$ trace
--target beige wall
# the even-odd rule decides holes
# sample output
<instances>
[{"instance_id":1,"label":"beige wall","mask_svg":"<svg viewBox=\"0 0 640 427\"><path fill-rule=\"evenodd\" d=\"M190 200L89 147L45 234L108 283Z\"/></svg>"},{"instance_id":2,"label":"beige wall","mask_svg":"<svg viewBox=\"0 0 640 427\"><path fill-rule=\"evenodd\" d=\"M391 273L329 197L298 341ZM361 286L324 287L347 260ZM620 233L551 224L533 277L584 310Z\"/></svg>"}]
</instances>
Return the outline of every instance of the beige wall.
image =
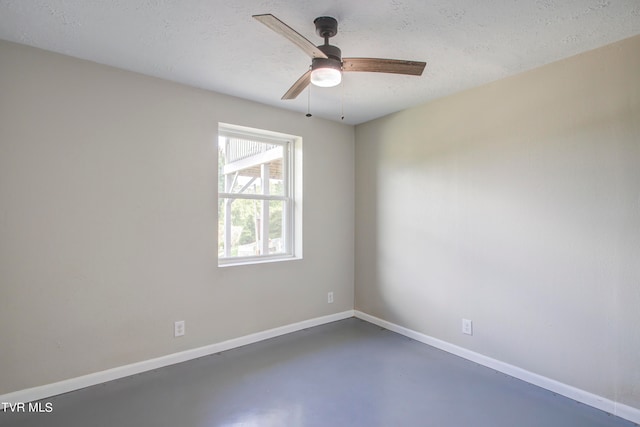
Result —
<instances>
[{"instance_id":1,"label":"beige wall","mask_svg":"<svg viewBox=\"0 0 640 427\"><path fill-rule=\"evenodd\" d=\"M0 340L1 394L99 371L353 308L354 246L354 128L233 98L10 43L0 41ZM304 156L304 260L250 266L217 268L216 229L216 135L218 121L303 136ZM187 335L173 339L173 321L186 319ZM335 291L335 304L327 305L327 291Z\"/></svg>"},{"instance_id":2,"label":"beige wall","mask_svg":"<svg viewBox=\"0 0 640 427\"><path fill-rule=\"evenodd\" d=\"M594 51L368 123L356 127L356 309L527 370L640 409L640 54L640 36ZM474 336L461 335L461 318L474 320Z\"/></svg>"}]
</instances>

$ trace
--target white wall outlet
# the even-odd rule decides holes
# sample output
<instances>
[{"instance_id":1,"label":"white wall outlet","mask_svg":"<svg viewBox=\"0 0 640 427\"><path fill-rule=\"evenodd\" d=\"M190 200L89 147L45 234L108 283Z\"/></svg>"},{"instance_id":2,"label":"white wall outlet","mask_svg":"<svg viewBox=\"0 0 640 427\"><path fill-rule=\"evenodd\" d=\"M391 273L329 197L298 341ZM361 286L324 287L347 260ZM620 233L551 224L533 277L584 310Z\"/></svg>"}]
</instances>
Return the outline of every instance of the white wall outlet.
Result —
<instances>
[{"instance_id":1,"label":"white wall outlet","mask_svg":"<svg viewBox=\"0 0 640 427\"><path fill-rule=\"evenodd\" d=\"M186 335L185 334L185 322L183 319L182 321L178 321L174 322L174 337L178 337Z\"/></svg>"},{"instance_id":2,"label":"white wall outlet","mask_svg":"<svg viewBox=\"0 0 640 427\"><path fill-rule=\"evenodd\" d=\"M468 319L462 319L462 333L469 335L473 335L473 332L472 321Z\"/></svg>"},{"instance_id":3,"label":"white wall outlet","mask_svg":"<svg viewBox=\"0 0 640 427\"><path fill-rule=\"evenodd\" d=\"M332 292L328 292L327 298L327 302L329 303L333 303L334 301L334 293Z\"/></svg>"}]
</instances>

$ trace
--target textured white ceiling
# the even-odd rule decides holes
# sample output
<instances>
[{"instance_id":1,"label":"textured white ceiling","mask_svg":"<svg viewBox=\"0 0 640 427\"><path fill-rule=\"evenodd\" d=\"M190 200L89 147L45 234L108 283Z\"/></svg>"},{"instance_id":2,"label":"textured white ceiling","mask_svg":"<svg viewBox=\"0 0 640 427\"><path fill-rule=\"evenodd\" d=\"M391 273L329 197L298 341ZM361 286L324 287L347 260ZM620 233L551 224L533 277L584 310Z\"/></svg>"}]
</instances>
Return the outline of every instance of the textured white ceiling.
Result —
<instances>
[{"instance_id":1,"label":"textured white ceiling","mask_svg":"<svg viewBox=\"0 0 640 427\"><path fill-rule=\"evenodd\" d=\"M427 67L422 77L367 73L349 73L344 76L344 85L334 88L311 88L311 112L316 116L339 121L343 107L346 123L356 124L611 43L640 33L640 0L324 0L246 0L0 0L0 38L203 88L305 113L308 99L306 90L294 101L281 101L281 96L310 65L310 59L294 45L250 17L254 14L272 13L316 44L323 42L315 34L313 20L320 15L334 16L339 22L339 33L330 42L340 47L345 57L377 57L426 61Z\"/></svg>"}]
</instances>

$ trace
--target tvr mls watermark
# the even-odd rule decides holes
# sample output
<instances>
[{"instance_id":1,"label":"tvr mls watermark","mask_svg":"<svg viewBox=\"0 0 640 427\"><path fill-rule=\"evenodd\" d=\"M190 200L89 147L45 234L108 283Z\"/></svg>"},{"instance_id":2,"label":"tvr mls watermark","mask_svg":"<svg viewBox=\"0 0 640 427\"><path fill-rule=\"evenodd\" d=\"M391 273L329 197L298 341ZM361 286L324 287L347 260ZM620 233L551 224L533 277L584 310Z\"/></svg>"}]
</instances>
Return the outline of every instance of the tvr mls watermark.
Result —
<instances>
[{"instance_id":1,"label":"tvr mls watermark","mask_svg":"<svg viewBox=\"0 0 640 427\"><path fill-rule=\"evenodd\" d=\"M14 412L45 413L49 413L53 412L53 403L49 402L27 402L29 403L21 402L1 402L2 407L2 411L7 412Z\"/></svg>"}]
</instances>

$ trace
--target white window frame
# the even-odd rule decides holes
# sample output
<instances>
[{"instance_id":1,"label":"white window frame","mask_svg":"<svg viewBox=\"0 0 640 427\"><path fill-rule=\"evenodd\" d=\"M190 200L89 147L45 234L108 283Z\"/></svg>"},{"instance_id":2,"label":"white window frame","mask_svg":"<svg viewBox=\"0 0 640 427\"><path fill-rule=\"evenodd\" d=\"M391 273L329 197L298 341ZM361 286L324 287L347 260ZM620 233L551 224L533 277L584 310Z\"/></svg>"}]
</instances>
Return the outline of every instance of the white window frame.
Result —
<instances>
[{"instance_id":1,"label":"white window frame","mask_svg":"<svg viewBox=\"0 0 640 427\"><path fill-rule=\"evenodd\" d=\"M276 200L283 202L283 240L285 249L283 253L273 254L268 254L269 239L262 239L259 247L261 254L252 256L230 256L231 220L227 221L224 225L224 242L225 252L223 256L218 255L218 266L222 267L227 266L298 259L302 258L302 213L302 205L301 201L302 189L301 156L302 152L302 139L296 136L275 132L224 123L219 123L216 149L220 138L237 138L281 146L282 158L283 186L283 195L269 195L269 172L263 163L261 169L263 194L246 194L242 192L226 192L218 191L218 201L222 200L245 199L262 201L261 222L263 226L262 235L268 236L269 201ZM229 203L225 203L226 208L225 219L230 219L231 208ZM223 188L229 188L230 183L226 182ZM221 180L219 175L216 180Z\"/></svg>"}]
</instances>

